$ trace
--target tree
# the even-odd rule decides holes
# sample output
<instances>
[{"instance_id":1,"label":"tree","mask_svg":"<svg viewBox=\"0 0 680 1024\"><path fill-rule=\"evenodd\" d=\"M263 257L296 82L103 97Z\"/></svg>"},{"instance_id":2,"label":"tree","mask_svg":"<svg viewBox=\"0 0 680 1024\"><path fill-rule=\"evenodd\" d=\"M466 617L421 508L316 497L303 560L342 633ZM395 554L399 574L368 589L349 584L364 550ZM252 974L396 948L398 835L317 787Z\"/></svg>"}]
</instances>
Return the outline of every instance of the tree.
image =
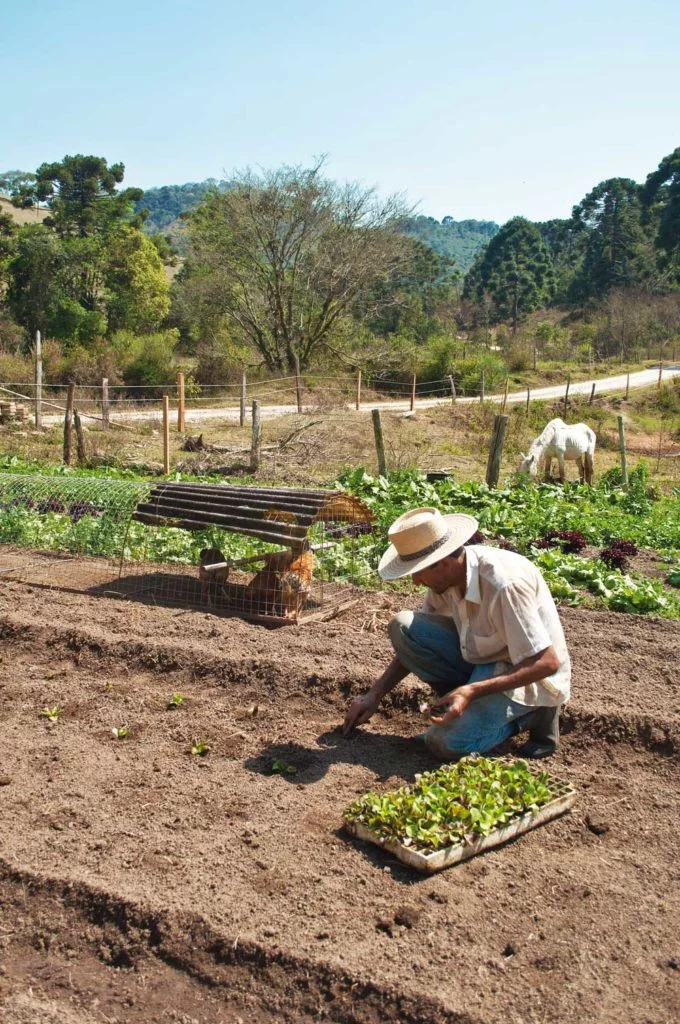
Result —
<instances>
[{"instance_id":1,"label":"tree","mask_svg":"<svg viewBox=\"0 0 680 1024\"><path fill-rule=\"evenodd\" d=\"M551 301L554 291L554 275L549 254L536 225L521 217L516 217L505 224L475 261L465 280L464 297L493 305L496 319L510 320L515 332L521 318Z\"/></svg>"},{"instance_id":2,"label":"tree","mask_svg":"<svg viewBox=\"0 0 680 1024\"><path fill-rule=\"evenodd\" d=\"M649 175L642 190L642 199L647 221L656 225L655 244L663 253L676 281L680 281L680 146L661 161L657 170Z\"/></svg>"},{"instance_id":3,"label":"tree","mask_svg":"<svg viewBox=\"0 0 680 1024\"><path fill-rule=\"evenodd\" d=\"M209 295L213 317L226 316L236 330L253 345L271 371L293 370L297 356L303 368L322 345L329 343L343 319L358 306L366 319L395 300L373 286L388 281L408 263L407 247L397 230L403 206L395 197L379 203L373 192L355 184L339 185L321 176L322 162L310 168L287 167L257 175L249 171L236 175L228 192L215 191L188 217L191 252L183 277L189 295L196 284L203 305Z\"/></svg>"}]
</instances>

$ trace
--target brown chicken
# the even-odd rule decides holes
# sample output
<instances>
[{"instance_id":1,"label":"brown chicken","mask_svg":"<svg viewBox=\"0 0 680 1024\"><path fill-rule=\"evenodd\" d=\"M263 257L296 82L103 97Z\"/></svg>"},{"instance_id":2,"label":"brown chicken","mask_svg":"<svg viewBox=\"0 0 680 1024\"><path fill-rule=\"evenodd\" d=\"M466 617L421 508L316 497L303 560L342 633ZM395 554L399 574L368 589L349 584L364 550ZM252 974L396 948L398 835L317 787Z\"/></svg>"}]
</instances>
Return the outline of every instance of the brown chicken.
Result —
<instances>
[{"instance_id":1,"label":"brown chicken","mask_svg":"<svg viewBox=\"0 0 680 1024\"><path fill-rule=\"evenodd\" d=\"M229 572L229 567L225 565L213 571L208 571L207 566L224 563L226 560L221 550L214 548L201 549L199 556L199 580L203 597L208 605L212 605L219 594L222 586L227 580Z\"/></svg>"},{"instance_id":2,"label":"brown chicken","mask_svg":"<svg viewBox=\"0 0 680 1024\"><path fill-rule=\"evenodd\" d=\"M295 617L304 606L310 591L314 560L313 552L309 550L294 550L275 552L262 556L266 566L257 573L245 588L246 598L250 603L254 612Z\"/></svg>"}]
</instances>

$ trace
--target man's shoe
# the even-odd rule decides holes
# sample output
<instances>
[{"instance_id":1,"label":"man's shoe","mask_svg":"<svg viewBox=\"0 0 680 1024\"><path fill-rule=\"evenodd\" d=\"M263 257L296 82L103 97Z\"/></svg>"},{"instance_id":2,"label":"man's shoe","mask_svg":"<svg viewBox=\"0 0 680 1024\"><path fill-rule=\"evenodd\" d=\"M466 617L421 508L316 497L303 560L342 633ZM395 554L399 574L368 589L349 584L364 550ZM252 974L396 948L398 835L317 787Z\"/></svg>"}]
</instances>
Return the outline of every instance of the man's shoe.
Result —
<instances>
[{"instance_id":1,"label":"man's shoe","mask_svg":"<svg viewBox=\"0 0 680 1024\"><path fill-rule=\"evenodd\" d=\"M560 706L555 707L539 707L520 719L520 731L529 729L529 739L519 750L520 755L531 759L539 759L551 756L556 752L559 740L559 716Z\"/></svg>"}]
</instances>

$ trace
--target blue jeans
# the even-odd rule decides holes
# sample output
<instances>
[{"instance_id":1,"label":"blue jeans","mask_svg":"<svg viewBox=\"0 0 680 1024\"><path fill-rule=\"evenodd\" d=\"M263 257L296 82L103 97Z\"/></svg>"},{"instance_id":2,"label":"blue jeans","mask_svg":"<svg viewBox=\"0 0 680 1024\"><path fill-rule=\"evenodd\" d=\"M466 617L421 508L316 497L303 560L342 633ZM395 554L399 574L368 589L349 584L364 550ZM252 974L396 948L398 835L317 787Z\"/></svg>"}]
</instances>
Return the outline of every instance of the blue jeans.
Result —
<instances>
[{"instance_id":1,"label":"blue jeans","mask_svg":"<svg viewBox=\"0 0 680 1024\"><path fill-rule=\"evenodd\" d=\"M389 623L388 631L396 655L402 665L432 687L441 696L466 683L490 678L499 673L501 663L474 665L465 661L461 652L458 632L451 617L419 612L402 611ZM531 713L531 708L511 700L501 692L482 697L472 702L460 717L445 725L432 725L424 735L425 743L432 753L447 761L473 752L483 753L498 745L521 730L521 719Z\"/></svg>"}]
</instances>

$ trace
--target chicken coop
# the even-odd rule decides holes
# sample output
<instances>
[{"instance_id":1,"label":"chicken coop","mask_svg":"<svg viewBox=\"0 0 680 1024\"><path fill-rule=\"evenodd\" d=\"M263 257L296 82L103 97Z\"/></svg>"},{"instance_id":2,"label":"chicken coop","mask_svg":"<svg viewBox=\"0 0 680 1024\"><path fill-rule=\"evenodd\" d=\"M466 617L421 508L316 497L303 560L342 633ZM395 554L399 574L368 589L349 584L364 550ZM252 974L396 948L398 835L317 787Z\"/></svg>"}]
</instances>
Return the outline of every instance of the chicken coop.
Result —
<instances>
[{"instance_id":1,"label":"chicken coop","mask_svg":"<svg viewBox=\"0 0 680 1024\"><path fill-rule=\"evenodd\" d=\"M171 606L200 608L218 615L237 615L256 622L278 625L331 617L355 601L376 560L375 517L364 503L342 491L171 482L151 483L102 479L14 476L0 477L0 504L4 518L0 531L0 579Z\"/></svg>"}]
</instances>

